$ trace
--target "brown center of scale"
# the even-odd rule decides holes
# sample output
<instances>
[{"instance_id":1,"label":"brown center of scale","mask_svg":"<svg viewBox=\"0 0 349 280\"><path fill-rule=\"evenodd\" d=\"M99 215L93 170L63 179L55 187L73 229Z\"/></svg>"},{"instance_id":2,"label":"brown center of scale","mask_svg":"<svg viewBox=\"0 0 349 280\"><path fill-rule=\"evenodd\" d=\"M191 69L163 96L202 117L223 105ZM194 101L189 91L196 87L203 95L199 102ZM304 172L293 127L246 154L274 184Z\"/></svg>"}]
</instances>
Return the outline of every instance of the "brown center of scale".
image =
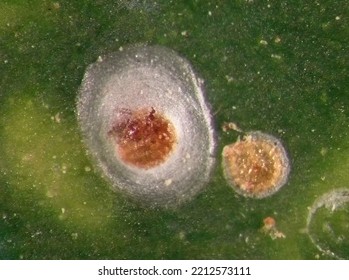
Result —
<instances>
[{"instance_id":1,"label":"brown center of scale","mask_svg":"<svg viewBox=\"0 0 349 280\"><path fill-rule=\"evenodd\" d=\"M109 135L113 137L117 144L117 151L122 161L126 163L143 169L147 169L155 167L165 162L174 149L177 141L174 126L166 117L159 113L153 108L146 109L142 108L133 111L128 109L121 109L116 116L118 116L112 128L109 132Z\"/></svg>"}]
</instances>

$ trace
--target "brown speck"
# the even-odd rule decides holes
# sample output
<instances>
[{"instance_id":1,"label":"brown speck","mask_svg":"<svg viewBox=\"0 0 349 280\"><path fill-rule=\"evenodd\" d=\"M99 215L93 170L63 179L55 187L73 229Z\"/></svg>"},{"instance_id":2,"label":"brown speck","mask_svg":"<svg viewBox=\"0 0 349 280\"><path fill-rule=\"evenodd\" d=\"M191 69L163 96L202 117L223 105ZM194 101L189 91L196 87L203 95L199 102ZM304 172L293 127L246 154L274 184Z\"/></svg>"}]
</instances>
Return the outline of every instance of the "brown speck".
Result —
<instances>
[{"instance_id":1,"label":"brown speck","mask_svg":"<svg viewBox=\"0 0 349 280\"><path fill-rule=\"evenodd\" d=\"M261 228L262 232L269 235L273 240L279 238L286 238L285 234L277 229L276 226L276 222L274 218L269 216L263 220L263 227Z\"/></svg>"}]
</instances>

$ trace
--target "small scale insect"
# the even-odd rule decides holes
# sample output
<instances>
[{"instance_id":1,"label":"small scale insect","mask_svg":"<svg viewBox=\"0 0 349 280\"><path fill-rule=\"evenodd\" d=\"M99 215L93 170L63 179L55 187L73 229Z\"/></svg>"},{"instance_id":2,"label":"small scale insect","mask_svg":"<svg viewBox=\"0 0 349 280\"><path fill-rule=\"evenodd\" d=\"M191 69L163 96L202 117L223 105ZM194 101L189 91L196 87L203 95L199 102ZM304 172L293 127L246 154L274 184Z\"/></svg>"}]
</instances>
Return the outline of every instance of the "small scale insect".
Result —
<instances>
[{"instance_id":1,"label":"small scale insect","mask_svg":"<svg viewBox=\"0 0 349 280\"><path fill-rule=\"evenodd\" d=\"M223 159L222 163L225 177L227 181L235 191L244 196L254 198L263 198L271 195L278 191L287 181L290 168L288 157L284 148L279 140L274 137L264 133L258 132L250 132L245 135L243 139L231 144L225 146L222 153Z\"/></svg>"}]
</instances>

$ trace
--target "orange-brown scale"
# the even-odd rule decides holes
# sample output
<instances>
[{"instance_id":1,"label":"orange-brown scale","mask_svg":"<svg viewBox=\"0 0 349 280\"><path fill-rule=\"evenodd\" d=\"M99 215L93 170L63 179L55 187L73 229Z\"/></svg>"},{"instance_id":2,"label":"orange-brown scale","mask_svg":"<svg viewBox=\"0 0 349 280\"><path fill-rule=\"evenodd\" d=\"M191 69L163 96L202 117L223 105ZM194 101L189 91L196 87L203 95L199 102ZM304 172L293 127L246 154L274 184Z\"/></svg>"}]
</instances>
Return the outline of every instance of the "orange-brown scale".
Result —
<instances>
[{"instance_id":1,"label":"orange-brown scale","mask_svg":"<svg viewBox=\"0 0 349 280\"><path fill-rule=\"evenodd\" d=\"M257 194L261 194L266 193L278 185L281 178L282 178L284 169L283 162L283 154L274 143L264 140L259 140L248 138L247 139L225 147L223 152L223 156L226 161L226 170L239 188L248 193Z\"/></svg>"}]
</instances>

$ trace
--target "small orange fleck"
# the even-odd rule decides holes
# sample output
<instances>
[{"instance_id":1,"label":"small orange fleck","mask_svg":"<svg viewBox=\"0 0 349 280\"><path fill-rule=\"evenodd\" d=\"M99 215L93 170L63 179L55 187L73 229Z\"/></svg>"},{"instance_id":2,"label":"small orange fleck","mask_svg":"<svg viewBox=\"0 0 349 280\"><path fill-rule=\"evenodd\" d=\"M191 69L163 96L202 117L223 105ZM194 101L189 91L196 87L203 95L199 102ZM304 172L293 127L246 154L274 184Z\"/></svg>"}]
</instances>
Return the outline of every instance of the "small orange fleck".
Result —
<instances>
[{"instance_id":1,"label":"small orange fleck","mask_svg":"<svg viewBox=\"0 0 349 280\"><path fill-rule=\"evenodd\" d=\"M268 235L274 240L280 238L284 238L286 237L284 233L280 231L276 228L276 220L272 217L269 216L263 219L263 226L261 229L262 232Z\"/></svg>"},{"instance_id":2,"label":"small orange fleck","mask_svg":"<svg viewBox=\"0 0 349 280\"><path fill-rule=\"evenodd\" d=\"M263 220L264 226L266 229L270 229L274 227L275 227L276 223L275 219L269 216L270 217L267 217Z\"/></svg>"}]
</instances>

